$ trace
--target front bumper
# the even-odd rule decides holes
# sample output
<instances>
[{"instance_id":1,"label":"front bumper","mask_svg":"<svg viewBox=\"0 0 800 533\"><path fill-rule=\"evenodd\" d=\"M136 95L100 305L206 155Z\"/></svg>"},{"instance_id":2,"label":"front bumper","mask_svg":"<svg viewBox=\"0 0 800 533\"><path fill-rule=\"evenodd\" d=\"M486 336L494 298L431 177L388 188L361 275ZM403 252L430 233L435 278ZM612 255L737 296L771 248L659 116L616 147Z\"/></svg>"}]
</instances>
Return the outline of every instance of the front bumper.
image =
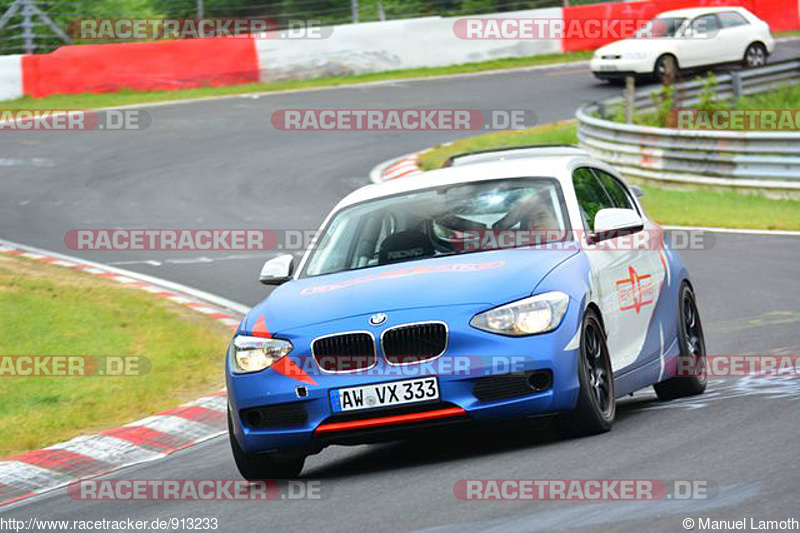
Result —
<instances>
[{"instance_id":1,"label":"front bumper","mask_svg":"<svg viewBox=\"0 0 800 533\"><path fill-rule=\"evenodd\" d=\"M484 332L468 326L468 318L487 308L484 303L455 310L448 308L455 316L451 319L442 315L442 308L419 309L392 312L392 325L430 320L445 320L449 327L448 347L444 355L428 364L400 366L389 366L378 347L377 364L368 371L346 374L320 372L309 354L311 339L330 332L312 328L281 336L291 340L297 353L290 355L294 363L305 371L304 381L278 373L273 369L246 375L233 374L226 368L228 396L235 436L244 450L251 453L303 450L310 453L332 443L354 444L369 441L377 433L401 438L411 430L459 422L493 422L567 411L575 407L579 390L577 367L579 356L578 349L565 349L575 337L580 318L577 305L571 305L561 325L553 332L528 337L514 338ZM387 408L343 414L333 412L330 391L341 388L434 375L439 378L440 400L432 405L414 404L401 408ZM506 376L508 380L525 379L534 373L548 373L551 379L545 390L520 393L518 386L515 395L487 394L486 381L479 381L490 376ZM365 323L363 316L325 326L340 331L353 330L353 325L345 322ZM254 408L265 414L258 425L248 416Z\"/></svg>"},{"instance_id":2,"label":"front bumper","mask_svg":"<svg viewBox=\"0 0 800 533\"><path fill-rule=\"evenodd\" d=\"M611 59L593 58L590 63L590 68L595 77L602 79L616 79L623 78L628 75L640 76L652 73L654 66L653 60L649 59Z\"/></svg>"}]
</instances>

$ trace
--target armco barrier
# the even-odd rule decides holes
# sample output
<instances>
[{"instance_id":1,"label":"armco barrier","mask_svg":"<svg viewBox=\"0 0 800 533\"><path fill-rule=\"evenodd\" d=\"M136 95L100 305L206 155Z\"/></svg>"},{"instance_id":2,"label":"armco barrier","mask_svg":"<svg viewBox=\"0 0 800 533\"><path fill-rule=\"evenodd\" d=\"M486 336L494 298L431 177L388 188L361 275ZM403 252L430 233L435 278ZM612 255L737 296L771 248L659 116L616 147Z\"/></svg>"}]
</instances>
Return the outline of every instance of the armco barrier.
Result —
<instances>
[{"instance_id":1,"label":"armco barrier","mask_svg":"<svg viewBox=\"0 0 800 533\"><path fill-rule=\"evenodd\" d=\"M761 190L776 196L800 196L800 132L774 132L696 131L640 126L609 121L598 116L603 108L607 110L622 103L620 98L583 106L577 111L578 135L581 146L598 158L611 164L626 177L686 184ZM731 98L734 84L741 85L740 94L753 94L774 88L783 84L800 82L800 60L790 60L737 74L718 77L719 89L717 98ZM683 107L687 108L698 101L699 82L676 85L676 91L681 94ZM647 90L636 94L637 112L652 110L653 105Z\"/></svg>"},{"instance_id":2,"label":"armco barrier","mask_svg":"<svg viewBox=\"0 0 800 533\"><path fill-rule=\"evenodd\" d=\"M88 92L108 92L128 88L136 90L166 90L207 86L233 85L259 81L259 65L253 38L209 38L154 42L64 46L49 54L23 56L22 62L24 94L38 98L54 94L70 94Z\"/></svg>"}]
</instances>

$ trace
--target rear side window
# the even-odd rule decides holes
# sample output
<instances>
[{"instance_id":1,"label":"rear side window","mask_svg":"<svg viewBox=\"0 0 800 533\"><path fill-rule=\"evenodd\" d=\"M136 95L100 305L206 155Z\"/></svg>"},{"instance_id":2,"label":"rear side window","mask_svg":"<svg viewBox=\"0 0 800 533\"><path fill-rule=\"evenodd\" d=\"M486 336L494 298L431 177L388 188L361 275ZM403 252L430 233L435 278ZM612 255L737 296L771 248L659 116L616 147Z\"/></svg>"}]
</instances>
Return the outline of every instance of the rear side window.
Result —
<instances>
[{"instance_id":1,"label":"rear side window","mask_svg":"<svg viewBox=\"0 0 800 533\"><path fill-rule=\"evenodd\" d=\"M734 12L722 12L718 14L718 16L721 22L723 28L728 28L746 25L749 23L741 14Z\"/></svg>"},{"instance_id":2,"label":"rear side window","mask_svg":"<svg viewBox=\"0 0 800 533\"><path fill-rule=\"evenodd\" d=\"M632 209L636 210L630 198L630 196L623 184L609 173L599 169L593 169L594 173L595 173L613 202L615 207L623 209Z\"/></svg>"},{"instance_id":3,"label":"rear side window","mask_svg":"<svg viewBox=\"0 0 800 533\"><path fill-rule=\"evenodd\" d=\"M573 174L573 182L578 202L585 225L591 230L594 230L594 219L597 212L602 209L615 207L614 202L590 168L583 167L576 170Z\"/></svg>"}]
</instances>

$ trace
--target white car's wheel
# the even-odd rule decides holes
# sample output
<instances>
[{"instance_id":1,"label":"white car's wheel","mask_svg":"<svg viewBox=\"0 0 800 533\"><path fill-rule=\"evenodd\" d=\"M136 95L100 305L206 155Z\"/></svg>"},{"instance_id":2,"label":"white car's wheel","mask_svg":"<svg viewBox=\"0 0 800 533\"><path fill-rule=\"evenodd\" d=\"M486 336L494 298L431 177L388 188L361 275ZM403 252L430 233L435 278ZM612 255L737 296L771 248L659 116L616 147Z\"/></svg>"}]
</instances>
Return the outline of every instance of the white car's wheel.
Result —
<instances>
[{"instance_id":1,"label":"white car's wheel","mask_svg":"<svg viewBox=\"0 0 800 533\"><path fill-rule=\"evenodd\" d=\"M763 44L759 43L754 43L747 47L744 57L744 66L748 68L755 68L763 66L766 64L767 56L767 51Z\"/></svg>"},{"instance_id":2,"label":"white car's wheel","mask_svg":"<svg viewBox=\"0 0 800 533\"><path fill-rule=\"evenodd\" d=\"M668 72L672 72L674 76L678 76L678 64L676 58L670 54L664 54L657 59L654 68L653 76L656 81L663 83Z\"/></svg>"}]
</instances>

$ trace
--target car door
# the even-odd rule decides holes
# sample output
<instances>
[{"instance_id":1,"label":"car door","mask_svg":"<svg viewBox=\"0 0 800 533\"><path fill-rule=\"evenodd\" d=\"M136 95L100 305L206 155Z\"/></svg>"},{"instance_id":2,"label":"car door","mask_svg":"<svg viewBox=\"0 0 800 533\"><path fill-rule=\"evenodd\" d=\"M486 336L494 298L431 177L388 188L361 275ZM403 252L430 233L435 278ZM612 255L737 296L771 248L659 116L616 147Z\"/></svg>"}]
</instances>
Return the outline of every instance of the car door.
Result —
<instances>
[{"instance_id":1,"label":"car door","mask_svg":"<svg viewBox=\"0 0 800 533\"><path fill-rule=\"evenodd\" d=\"M722 27L720 31L721 36L725 45L725 61L729 62L742 60L743 59L746 48L753 40L751 36L753 29L752 25L741 14L734 11L719 12L718 15Z\"/></svg>"},{"instance_id":2,"label":"car door","mask_svg":"<svg viewBox=\"0 0 800 533\"><path fill-rule=\"evenodd\" d=\"M600 307L608 337L608 344L613 369L616 373L635 363L640 366L658 354L642 354L648 329L653 313L660 283L663 278L663 270L657 271L654 261L661 262L657 251L650 251L653 245L631 246L637 240L630 237L619 237L592 245L586 244L586 253L590 266L593 297ZM573 182L585 227L589 231L594 231L594 217L599 210L607 208L638 209L626 187L613 176L603 170L592 167L582 167L573 172Z\"/></svg>"},{"instance_id":3,"label":"car door","mask_svg":"<svg viewBox=\"0 0 800 533\"><path fill-rule=\"evenodd\" d=\"M690 36L680 37L676 43L679 66L683 68L690 68L714 64L725 61L726 53L720 37L720 22L716 14L711 13L694 18L689 24L691 31Z\"/></svg>"}]
</instances>

